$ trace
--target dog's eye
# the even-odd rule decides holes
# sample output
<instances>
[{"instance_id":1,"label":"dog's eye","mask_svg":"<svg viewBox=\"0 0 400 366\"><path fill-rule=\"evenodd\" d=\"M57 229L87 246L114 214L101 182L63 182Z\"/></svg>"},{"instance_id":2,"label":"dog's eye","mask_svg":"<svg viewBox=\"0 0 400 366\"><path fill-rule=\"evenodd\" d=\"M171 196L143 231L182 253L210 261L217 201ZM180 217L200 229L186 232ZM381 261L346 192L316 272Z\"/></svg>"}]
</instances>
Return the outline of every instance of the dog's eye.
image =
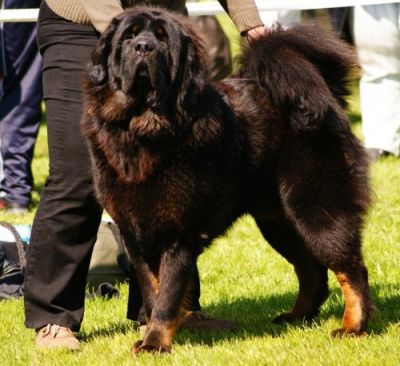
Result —
<instances>
[{"instance_id":1,"label":"dog's eye","mask_svg":"<svg viewBox=\"0 0 400 366\"><path fill-rule=\"evenodd\" d=\"M162 27L157 27L155 31L155 33L156 37L160 39L165 38L166 34L166 32L164 28Z\"/></svg>"},{"instance_id":2,"label":"dog's eye","mask_svg":"<svg viewBox=\"0 0 400 366\"><path fill-rule=\"evenodd\" d=\"M138 33L139 35L140 30L140 26L138 25L134 25L132 28L132 33L135 37Z\"/></svg>"},{"instance_id":3,"label":"dog's eye","mask_svg":"<svg viewBox=\"0 0 400 366\"><path fill-rule=\"evenodd\" d=\"M119 39L118 43L118 47L122 47L125 42L131 40L134 36L133 34L129 33L126 34Z\"/></svg>"}]
</instances>

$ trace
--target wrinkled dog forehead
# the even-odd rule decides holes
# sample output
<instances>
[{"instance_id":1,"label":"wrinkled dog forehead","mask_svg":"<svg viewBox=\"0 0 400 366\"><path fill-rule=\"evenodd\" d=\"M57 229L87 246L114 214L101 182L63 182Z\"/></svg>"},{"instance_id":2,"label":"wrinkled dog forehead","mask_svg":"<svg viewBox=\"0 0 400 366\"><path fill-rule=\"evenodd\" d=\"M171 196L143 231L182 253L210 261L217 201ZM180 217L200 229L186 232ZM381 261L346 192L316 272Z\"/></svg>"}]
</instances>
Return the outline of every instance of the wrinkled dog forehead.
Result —
<instances>
[{"instance_id":1,"label":"wrinkled dog forehead","mask_svg":"<svg viewBox=\"0 0 400 366\"><path fill-rule=\"evenodd\" d=\"M159 41L163 41L165 42L176 37L182 32L179 31L185 27L176 19L172 22L165 19L165 13L159 10L152 10L139 8L137 9L127 10L124 14L120 16L122 19L114 34L114 40L118 40L127 36L127 35L136 36L142 33L147 32L152 33Z\"/></svg>"},{"instance_id":2,"label":"wrinkled dog forehead","mask_svg":"<svg viewBox=\"0 0 400 366\"><path fill-rule=\"evenodd\" d=\"M117 17L119 22L110 41L111 51L109 56L111 57L110 61L120 63L120 55L123 51L124 47L132 48L136 45L130 41L144 36L158 50L162 52L168 52L170 55L170 61L173 69L177 68L179 63L179 56L182 52L182 47L186 49L186 44L191 38L188 33L187 26L187 19L178 14L168 13L163 10L143 8L135 8L129 10Z\"/></svg>"},{"instance_id":3,"label":"wrinkled dog forehead","mask_svg":"<svg viewBox=\"0 0 400 366\"><path fill-rule=\"evenodd\" d=\"M130 95L138 90L144 91L142 97L148 96L150 91L157 91L158 101L169 86L173 86L172 94L179 94L184 100L186 94L196 95L203 87L207 76L207 59L203 41L196 28L189 17L159 8L138 7L126 11L113 19L109 26L102 34L92 55L91 63L88 67L88 78L93 85L113 90L122 90ZM134 88L139 80L141 88Z\"/></svg>"}]
</instances>

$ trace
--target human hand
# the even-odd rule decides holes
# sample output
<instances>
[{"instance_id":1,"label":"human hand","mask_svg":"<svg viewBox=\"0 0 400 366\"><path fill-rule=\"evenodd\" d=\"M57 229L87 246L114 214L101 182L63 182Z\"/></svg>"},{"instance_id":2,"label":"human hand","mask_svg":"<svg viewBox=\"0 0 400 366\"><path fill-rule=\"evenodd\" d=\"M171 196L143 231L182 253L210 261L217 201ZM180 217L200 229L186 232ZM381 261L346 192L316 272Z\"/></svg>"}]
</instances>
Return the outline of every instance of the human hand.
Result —
<instances>
[{"instance_id":1,"label":"human hand","mask_svg":"<svg viewBox=\"0 0 400 366\"><path fill-rule=\"evenodd\" d=\"M266 37L269 31L269 30L266 26L262 25L264 26L259 26L255 28L253 28L247 31L247 38L249 43L251 43L254 41L263 37Z\"/></svg>"}]
</instances>

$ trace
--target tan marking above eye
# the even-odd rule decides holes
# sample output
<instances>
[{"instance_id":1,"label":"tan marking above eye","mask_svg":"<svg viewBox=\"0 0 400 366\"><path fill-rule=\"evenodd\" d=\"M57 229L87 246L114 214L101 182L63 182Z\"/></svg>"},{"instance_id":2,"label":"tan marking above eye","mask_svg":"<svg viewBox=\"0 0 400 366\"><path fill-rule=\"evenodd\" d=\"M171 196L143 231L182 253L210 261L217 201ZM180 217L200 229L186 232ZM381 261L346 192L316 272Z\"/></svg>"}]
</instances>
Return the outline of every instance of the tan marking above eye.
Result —
<instances>
[{"instance_id":1,"label":"tan marking above eye","mask_svg":"<svg viewBox=\"0 0 400 366\"><path fill-rule=\"evenodd\" d=\"M165 31L164 28L160 27L159 26L156 30L156 34L159 36L161 36L165 35Z\"/></svg>"},{"instance_id":2,"label":"tan marking above eye","mask_svg":"<svg viewBox=\"0 0 400 366\"><path fill-rule=\"evenodd\" d=\"M132 31L134 35L138 34L140 30L140 27L138 25L134 25L132 28Z\"/></svg>"}]
</instances>

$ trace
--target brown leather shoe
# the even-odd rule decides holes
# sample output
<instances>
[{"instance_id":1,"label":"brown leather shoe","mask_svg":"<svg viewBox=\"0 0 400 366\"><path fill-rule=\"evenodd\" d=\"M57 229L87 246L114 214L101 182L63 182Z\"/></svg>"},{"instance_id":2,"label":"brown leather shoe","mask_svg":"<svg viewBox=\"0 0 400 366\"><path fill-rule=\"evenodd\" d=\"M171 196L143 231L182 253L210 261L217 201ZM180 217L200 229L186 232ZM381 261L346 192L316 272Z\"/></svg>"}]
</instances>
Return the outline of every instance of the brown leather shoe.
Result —
<instances>
[{"instance_id":1,"label":"brown leather shoe","mask_svg":"<svg viewBox=\"0 0 400 366\"><path fill-rule=\"evenodd\" d=\"M45 349L43 348L54 348L58 347L76 351L80 350L80 344L77 338L75 337L73 332L68 328L53 324L49 324L44 327L39 329L37 332L35 344L37 348Z\"/></svg>"}]
</instances>

